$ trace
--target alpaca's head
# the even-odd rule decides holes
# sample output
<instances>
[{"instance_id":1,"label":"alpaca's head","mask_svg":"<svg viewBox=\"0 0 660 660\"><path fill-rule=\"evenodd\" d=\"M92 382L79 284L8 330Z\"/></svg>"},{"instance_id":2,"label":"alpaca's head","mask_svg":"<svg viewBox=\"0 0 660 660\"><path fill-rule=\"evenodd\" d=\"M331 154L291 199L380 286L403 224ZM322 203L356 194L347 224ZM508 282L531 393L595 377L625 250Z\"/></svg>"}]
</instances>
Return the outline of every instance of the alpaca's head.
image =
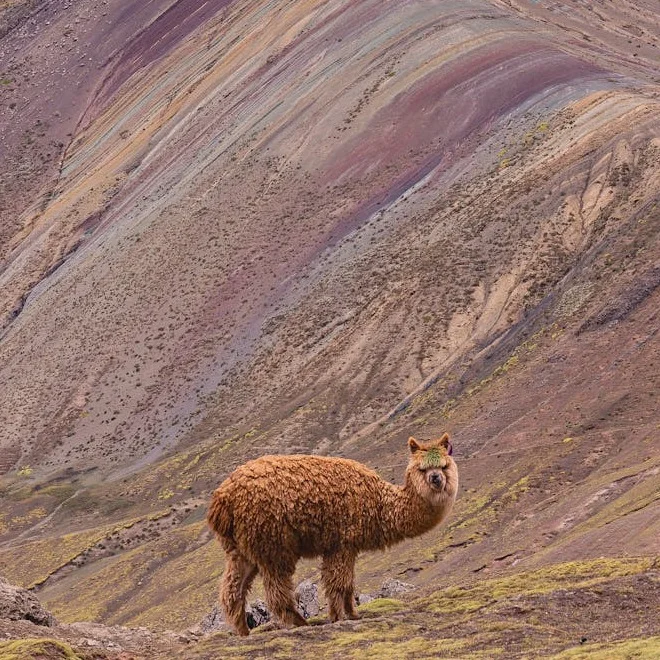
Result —
<instances>
[{"instance_id":1,"label":"alpaca's head","mask_svg":"<svg viewBox=\"0 0 660 660\"><path fill-rule=\"evenodd\" d=\"M458 473L456 465L452 457L452 446L447 432L440 438L435 440L419 441L412 437L407 441L411 454L406 474L406 480L421 496L435 506L443 507L454 501L458 487Z\"/></svg>"}]
</instances>

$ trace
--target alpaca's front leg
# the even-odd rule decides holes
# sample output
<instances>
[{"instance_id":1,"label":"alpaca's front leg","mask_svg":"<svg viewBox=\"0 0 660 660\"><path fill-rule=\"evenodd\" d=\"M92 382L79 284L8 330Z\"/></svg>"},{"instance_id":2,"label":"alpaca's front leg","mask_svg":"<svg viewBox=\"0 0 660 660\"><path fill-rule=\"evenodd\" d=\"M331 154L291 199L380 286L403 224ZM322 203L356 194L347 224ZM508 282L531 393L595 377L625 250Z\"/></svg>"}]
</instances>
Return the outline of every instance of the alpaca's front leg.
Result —
<instances>
[{"instance_id":1,"label":"alpaca's front leg","mask_svg":"<svg viewBox=\"0 0 660 660\"><path fill-rule=\"evenodd\" d=\"M355 610L354 591L354 570L356 555L348 551L341 551L324 557L321 572L328 605L330 618L333 622L343 618L354 619L360 618Z\"/></svg>"}]
</instances>

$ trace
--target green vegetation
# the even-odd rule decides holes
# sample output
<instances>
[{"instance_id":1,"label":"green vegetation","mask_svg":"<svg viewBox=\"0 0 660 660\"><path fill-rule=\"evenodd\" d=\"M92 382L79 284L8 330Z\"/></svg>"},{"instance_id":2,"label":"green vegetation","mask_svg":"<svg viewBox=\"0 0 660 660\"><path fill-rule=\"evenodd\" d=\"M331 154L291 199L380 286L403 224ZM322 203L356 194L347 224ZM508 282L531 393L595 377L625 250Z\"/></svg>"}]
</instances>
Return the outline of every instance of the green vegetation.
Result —
<instances>
[{"instance_id":1,"label":"green vegetation","mask_svg":"<svg viewBox=\"0 0 660 660\"><path fill-rule=\"evenodd\" d=\"M205 522L170 529L162 536L98 563L96 570L81 583L70 584L66 578L42 598L43 603L62 621L93 621L102 618L112 624L144 625L156 629L181 629L197 623L202 613L211 608L217 597L217 583L223 568L223 555L215 539L200 543L199 539L205 529ZM113 598L128 599L120 609L113 606ZM75 587L77 597L72 600L69 593ZM176 599L176 607L172 607L172 599Z\"/></svg>"},{"instance_id":2,"label":"green vegetation","mask_svg":"<svg viewBox=\"0 0 660 660\"><path fill-rule=\"evenodd\" d=\"M574 649L570 649L556 655L552 656L553 660L655 660L660 657L660 636L643 638L603 644L587 644Z\"/></svg>"},{"instance_id":3,"label":"green vegetation","mask_svg":"<svg viewBox=\"0 0 660 660\"><path fill-rule=\"evenodd\" d=\"M36 495L52 497L61 502L71 497L75 492L75 487L67 483L56 483L42 488L34 492Z\"/></svg>"},{"instance_id":4,"label":"green vegetation","mask_svg":"<svg viewBox=\"0 0 660 660\"><path fill-rule=\"evenodd\" d=\"M404 603L400 600L389 598L378 598L362 605L358 608L360 613L365 613L385 615L400 611L404 608Z\"/></svg>"},{"instance_id":5,"label":"green vegetation","mask_svg":"<svg viewBox=\"0 0 660 660\"><path fill-rule=\"evenodd\" d=\"M68 534L55 539L49 538L37 541L0 553L0 570L6 579L15 584L23 587L30 588L43 582L55 571L101 540L110 528L101 528L95 530Z\"/></svg>"},{"instance_id":6,"label":"green vegetation","mask_svg":"<svg viewBox=\"0 0 660 660\"><path fill-rule=\"evenodd\" d=\"M85 660L85 656L79 654L75 651L68 644L52 639L26 639L6 642L0 642L0 660L28 660L32 658L41 658L73 660Z\"/></svg>"},{"instance_id":7,"label":"green vegetation","mask_svg":"<svg viewBox=\"0 0 660 660\"><path fill-rule=\"evenodd\" d=\"M519 573L509 576L481 582L471 587L451 587L435 593L419 602L422 607L433 612L446 613L466 613L474 611L502 599L514 596L546 594L558 589L589 587L613 578L637 574L649 569L653 563L653 558L632 558L628 559L599 559L564 563L526 573Z\"/></svg>"}]
</instances>

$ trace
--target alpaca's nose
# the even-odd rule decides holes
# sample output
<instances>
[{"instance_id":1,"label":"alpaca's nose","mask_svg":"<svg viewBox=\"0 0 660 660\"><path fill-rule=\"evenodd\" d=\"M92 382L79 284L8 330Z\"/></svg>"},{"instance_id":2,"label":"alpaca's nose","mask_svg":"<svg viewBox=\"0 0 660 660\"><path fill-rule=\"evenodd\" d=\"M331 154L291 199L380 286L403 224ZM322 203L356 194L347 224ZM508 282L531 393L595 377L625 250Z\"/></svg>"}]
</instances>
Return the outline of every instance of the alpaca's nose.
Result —
<instances>
[{"instance_id":1,"label":"alpaca's nose","mask_svg":"<svg viewBox=\"0 0 660 660\"><path fill-rule=\"evenodd\" d=\"M431 482L434 486L438 486L442 484L442 480L439 474L435 473L433 473L430 478Z\"/></svg>"}]
</instances>

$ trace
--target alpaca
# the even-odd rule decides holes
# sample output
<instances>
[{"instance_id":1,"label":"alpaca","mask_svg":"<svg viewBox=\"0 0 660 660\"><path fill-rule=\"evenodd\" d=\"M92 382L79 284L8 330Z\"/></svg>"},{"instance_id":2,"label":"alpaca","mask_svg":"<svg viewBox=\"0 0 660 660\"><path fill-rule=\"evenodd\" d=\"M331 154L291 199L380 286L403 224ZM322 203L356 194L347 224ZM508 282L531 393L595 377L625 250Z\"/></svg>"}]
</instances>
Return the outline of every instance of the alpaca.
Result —
<instances>
[{"instance_id":1,"label":"alpaca","mask_svg":"<svg viewBox=\"0 0 660 660\"><path fill-rule=\"evenodd\" d=\"M226 553L226 564L219 596L227 619L239 635L249 635L245 612L246 597L257 572L262 575L267 602L274 615L285 625L303 626L307 623L295 607L292 577L299 558L322 556L321 576L328 603L330 619L356 618L354 594L354 565L359 552L386 548L405 539L423 534L438 525L450 513L458 488L458 474L447 433L439 439L421 442L409 437L410 458L403 487L392 485L366 466L348 459L301 455L260 457L237 468L213 494L207 519Z\"/></svg>"}]
</instances>

